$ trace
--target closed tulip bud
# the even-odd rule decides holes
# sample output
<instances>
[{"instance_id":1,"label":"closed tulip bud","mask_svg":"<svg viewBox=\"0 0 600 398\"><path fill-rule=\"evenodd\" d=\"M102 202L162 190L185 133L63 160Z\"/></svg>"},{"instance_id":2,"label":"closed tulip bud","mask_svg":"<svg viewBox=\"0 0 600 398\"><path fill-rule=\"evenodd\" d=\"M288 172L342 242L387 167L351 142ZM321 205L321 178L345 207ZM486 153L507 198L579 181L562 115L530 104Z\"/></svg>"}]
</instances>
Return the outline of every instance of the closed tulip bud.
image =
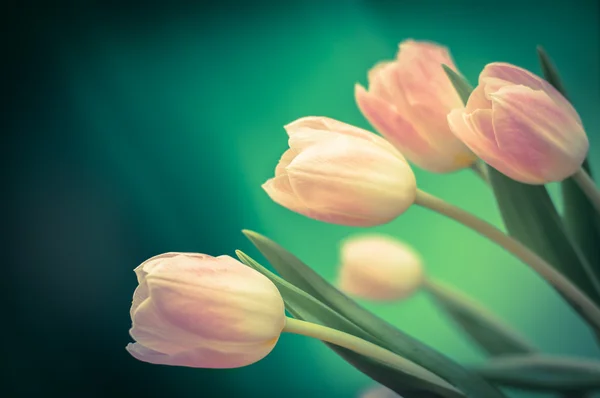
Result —
<instances>
[{"instance_id":1,"label":"closed tulip bud","mask_svg":"<svg viewBox=\"0 0 600 398\"><path fill-rule=\"evenodd\" d=\"M380 63L370 70L368 76L368 91L360 85L355 85L355 97L358 107L369 122L413 163L423 169L433 172L442 173L454 171L472 165L476 158L473 154L448 128L447 115L452 109L462 106L462 102L444 71L442 63L456 70L448 50L444 47L432 43L407 40L400 43L396 60Z\"/></svg>"},{"instance_id":2,"label":"closed tulip bud","mask_svg":"<svg viewBox=\"0 0 600 398\"><path fill-rule=\"evenodd\" d=\"M521 68L505 63L491 63L486 66L479 76L479 84L469 97L466 107L454 110L448 116L448 121L454 133L475 153L488 164L514 180L530 184L543 184L562 180L574 174L582 165L588 150L588 140L579 116L570 103L551 85L539 77Z\"/></svg>"},{"instance_id":3,"label":"closed tulip bud","mask_svg":"<svg viewBox=\"0 0 600 398\"><path fill-rule=\"evenodd\" d=\"M234 368L249 365L263 358L273 349L285 324L284 305L278 290L268 278L228 256L213 257L201 254L181 253L167 253L150 258L135 269L139 285L135 291L131 310L132 326L130 333L137 343L127 345L127 349L134 358L150 363L201 368Z\"/></svg>"},{"instance_id":4,"label":"closed tulip bud","mask_svg":"<svg viewBox=\"0 0 600 398\"><path fill-rule=\"evenodd\" d=\"M284 153L275 170L275 177L267 181L263 186L268 195L277 203L291 210L320 221L351 226L371 226L389 222L405 211L415 201L416 189L415 176L403 156L381 137L356 127L326 117L305 117L285 126L289 139L289 149Z\"/></svg>"},{"instance_id":5,"label":"closed tulip bud","mask_svg":"<svg viewBox=\"0 0 600 398\"><path fill-rule=\"evenodd\" d=\"M358 396L361 398L403 398L393 391L386 387L381 385L377 385L366 390Z\"/></svg>"},{"instance_id":6,"label":"closed tulip bud","mask_svg":"<svg viewBox=\"0 0 600 398\"><path fill-rule=\"evenodd\" d=\"M391 301L408 297L420 287L424 280L422 261L419 255L409 246L390 237L375 235L366 235L348 239L341 245L341 263L338 282L339 288L347 294L360 298L378 301Z\"/></svg>"}]
</instances>

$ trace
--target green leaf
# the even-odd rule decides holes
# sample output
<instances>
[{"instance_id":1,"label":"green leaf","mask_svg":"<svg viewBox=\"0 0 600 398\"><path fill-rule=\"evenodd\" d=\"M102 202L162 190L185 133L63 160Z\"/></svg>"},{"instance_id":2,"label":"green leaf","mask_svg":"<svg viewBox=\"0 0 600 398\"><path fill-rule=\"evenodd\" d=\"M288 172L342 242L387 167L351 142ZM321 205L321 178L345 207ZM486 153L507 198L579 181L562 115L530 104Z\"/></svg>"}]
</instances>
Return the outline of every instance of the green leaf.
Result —
<instances>
[{"instance_id":1,"label":"green leaf","mask_svg":"<svg viewBox=\"0 0 600 398\"><path fill-rule=\"evenodd\" d=\"M600 363L594 361L563 357L540 355L529 355L525 356L515 356L495 358L480 366L474 367L473 370L490 381L506 387L549 392L566 392L592 390L600 388Z\"/></svg>"},{"instance_id":2,"label":"green leaf","mask_svg":"<svg viewBox=\"0 0 600 398\"><path fill-rule=\"evenodd\" d=\"M524 354L537 352L536 348L522 336L481 305L452 288L440 282L429 279L426 284L426 288L440 308L480 346L485 352L492 356L498 356L514 354Z\"/></svg>"},{"instance_id":3,"label":"green leaf","mask_svg":"<svg viewBox=\"0 0 600 398\"><path fill-rule=\"evenodd\" d=\"M427 371L420 377L416 375L413 368L409 370L402 370L396 369L374 359L356 353L350 350L328 343L324 343L331 349L357 369L379 383L384 385L404 397L461 398L465 396L449 384L436 382L431 380L434 375ZM238 258L245 264L267 276L276 286L282 295L288 312L298 319L327 326L356 336L376 344L380 345L378 340L327 306L308 294L270 271L241 251L236 251Z\"/></svg>"},{"instance_id":4,"label":"green leaf","mask_svg":"<svg viewBox=\"0 0 600 398\"><path fill-rule=\"evenodd\" d=\"M598 250L598 242L600 242L600 218L596 212L593 205L579 186L571 177L561 183L561 188L564 206L563 220L567 231L577 244L589 262L590 268L597 280L600 279L600 250ZM545 79L567 98L567 94L561 79L555 66L542 47L538 46L537 50L540 64ZM587 158L582 166L590 176L591 172Z\"/></svg>"},{"instance_id":5,"label":"green leaf","mask_svg":"<svg viewBox=\"0 0 600 398\"><path fill-rule=\"evenodd\" d=\"M383 342L381 346L427 369L445 379L465 393L468 397L487 398L496 398L503 397L502 393L481 378L471 373L445 356L399 330L360 306L333 286L309 267L292 254L271 240L255 232L246 230L244 233L284 279L316 298L367 332Z\"/></svg>"},{"instance_id":6,"label":"green leaf","mask_svg":"<svg viewBox=\"0 0 600 398\"><path fill-rule=\"evenodd\" d=\"M592 299L600 304L600 296L596 288L596 280L593 276L590 265L577 246L573 244L547 191L545 186L531 185L524 184L513 180L488 165L488 177L508 233L534 251L574 283ZM465 93L470 86L464 79L449 68L444 69L465 103Z\"/></svg>"},{"instance_id":7,"label":"green leaf","mask_svg":"<svg viewBox=\"0 0 600 398\"><path fill-rule=\"evenodd\" d=\"M453 70L449 66L442 64L444 70L451 81L455 89L459 95L465 105L470 95L473 90L473 88L465 78Z\"/></svg>"},{"instance_id":8,"label":"green leaf","mask_svg":"<svg viewBox=\"0 0 600 398\"><path fill-rule=\"evenodd\" d=\"M597 282L593 276L590 265L577 246L573 244L557 212L545 187L522 184L511 179L490 167L488 173L501 214L509 234L517 239L530 248L574 283L594 301L600 304L600 297L595 286Z\"/></svg>"}]
</instances>

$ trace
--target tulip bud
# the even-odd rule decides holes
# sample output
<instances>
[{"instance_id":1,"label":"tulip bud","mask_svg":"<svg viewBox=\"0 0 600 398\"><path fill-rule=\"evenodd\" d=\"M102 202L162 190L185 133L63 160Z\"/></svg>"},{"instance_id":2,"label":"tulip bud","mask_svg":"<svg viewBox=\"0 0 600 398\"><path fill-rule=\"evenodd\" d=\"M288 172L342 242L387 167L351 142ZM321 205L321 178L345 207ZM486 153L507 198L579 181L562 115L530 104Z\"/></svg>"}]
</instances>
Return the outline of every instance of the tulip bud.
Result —
<instances>
[{"instance_id":1,"label":"tulip bud","mask_svg":"<svg viewBox=\"0 0 600 398\"><path fill-rule=\"evenodd\" d=\"M530 184L543 184L562 180L574 174L581 166L586 156L589 144L579 116L570 103L551 85L539 77L521 68L505 63L491 63L486 66L479 77L479 84L469 97L466 107L454 110L447 116L450 126L455 134L475 153L488 164L514 180Z\"/></svg>"},{"instance_id":2,"label":"tulip bud","mask_svg":"<svg viewBox=\"0 0 600 398\"><path fill-rule=\"evenodd\" d=\"M473 154L449 129L446 116L452 109L462 106L461 100L443 69L442 63L456 70L448 50L444 47L432 43L407 40L400 43L396 60L380 63L370 70L368 76L369 87L368 91L360 85L355 85L355 96L358 107L371 124L412 162L419 167L428 171L442 173L454 171L472 165L476 158Z\"/></svg>"},{"instance_id":3,"label":"tulip bud","mask_svg":"<svg viewBox=\"0 0 600 398\"><path fill-rule=\"evenodd\" d=\"M350 295L365 299L380 301L390 301L408 297L420 287L424 280L422 261L419 255L409 246L393 238L379 235L365 235L347 239L341 246L341 263L338 282L340 289Z\"/></svg>"},{"instance_id":4,"label":"tulip bud","mask_svg":"<svg viewBox=\"0 0 600 398\"><path fill-rule=\"evenodd\" d=\"M277 203L291 210L320 221L351 226L369 226L387 223L401 214L415 201L416 183L414 174L402 155L383 139L365 130L326 117L304 117L286 126L290 149L284 153L275 170L275 177L267 181L263 186L268 195Z\"/></svg>"},{"instance_id":5,"label":"tulip bud","mask_svg":"<svg viewBox=\"0 0 600 398\"><path fill-rule=\"evenodd\" d=\"M234 368L249 365L265 357L274 347L285 324L284 304L279 292L268 278L228 256L212 257L204 254L182 253L167 253L150 258L135 269L139 285L135 291L131 309L132 327L129 333L137 342L126 346L129 353L139 360L155 364L205 368Z\"/></svg>"},{"instance_id":6,"label":"tulip bud","mask_svg":"<svg viewBox=\"0 0 600 398\"><path fill-rule=\"evenodd\" d=\"M360 398L403 398L393 391L386 387L382 385L378 385L368 389L360 394Z\"/></svg>"}]
</instances>

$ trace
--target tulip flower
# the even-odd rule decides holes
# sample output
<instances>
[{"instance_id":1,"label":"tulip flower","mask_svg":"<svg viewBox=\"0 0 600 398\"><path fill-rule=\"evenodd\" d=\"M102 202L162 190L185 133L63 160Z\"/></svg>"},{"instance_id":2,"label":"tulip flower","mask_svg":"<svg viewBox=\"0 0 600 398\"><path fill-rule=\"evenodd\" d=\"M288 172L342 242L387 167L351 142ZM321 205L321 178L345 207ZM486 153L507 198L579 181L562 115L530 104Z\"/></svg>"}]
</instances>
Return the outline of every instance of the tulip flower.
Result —
<instances>
[{"instance_id":1,"label":"tulip flower","mask_svg":"<svg viewBox=\"0 0 600 398\"><path fill-rule=\"evenodd\" d=\"M424 274L421 257L411 247L393 238L381 235L364 235L348 239L341 245L341 264L339 274L338 284L341 290L350 295L365 299L379 301L391 301L408 297L424 283Z\"/></svg>"},{"instance_id":2,"label":"tulip flower","mask_svg":"<svg viewBox=\"0 0 600 398\"><path fill-rule=\"evenodd\" d=\"M405 211L414 201L416 193L416 180L411 168L401 154L382 138L365 130L326 117L305 117L285 126L289 139L289 149L284 153L275 170L275 177L264 183L263 188L274 201L291 210L320 221L351 226L371 226L389 222Z\"/></svg>"},{"instance_id":3,"label":"tulip flower","mask_svg":"<svg viewBox=\"0 0 600 398\"><path fill-rule=\"evenodd\" d=\"M586 156L589 144L579 116L570 103L553 87L546 81L524 69L505 63L491 63L486 66L479 76L479 83L470 96L466 106L452 111L447 117L452 130L474 153L491 166L514 180L529 184L542 184L563 180L578 171Z\"/></svg>"},{"instance_id":4,"label":"tulip flower","mask_svg":"<svg viewBox=\"0 0 600 398\"><path fill-rule=\"evenodd\" d=\"M457 70L447 49L434 43L407 40L400 43L396 60L379 63L369 71L368 78L369 87L368 91L358 83L355 87L355 97L358 107L371 124L410 161L422 169L438 173L450 172L471 166L476 159L474 155L452 132L448 126L447 115L452 109L462 106L462 102L443 69L442 63Z\"/></svg>"},{"instance_id":5,"label":"tulip flower","mask_svg":"<svg viewBox=\"0 0 600 398\"><path fill-rule=\"evenodd\" d=\"M381 385L377 385L366 390L359 395L360 398L403 398L393 391L386 387Z\"/></svg>"},{"instance_id":6,"label":"tulip flower","mask_svg":"<svg viewBox=\"0 0 600 398\"><path fill-rule=\"evenodd\" d=\"M268 278L228 256L213 257L202 254L180 253L167 253L150 258L135 269L139 285L135 291L130 313L133 325L129 333L137 342L126 346L129 353L136 358L148 363L203 368L232 368L246 366L263 358L273 349L285 324L284 303L277 288Z\"/></svg>"}]
</instances>

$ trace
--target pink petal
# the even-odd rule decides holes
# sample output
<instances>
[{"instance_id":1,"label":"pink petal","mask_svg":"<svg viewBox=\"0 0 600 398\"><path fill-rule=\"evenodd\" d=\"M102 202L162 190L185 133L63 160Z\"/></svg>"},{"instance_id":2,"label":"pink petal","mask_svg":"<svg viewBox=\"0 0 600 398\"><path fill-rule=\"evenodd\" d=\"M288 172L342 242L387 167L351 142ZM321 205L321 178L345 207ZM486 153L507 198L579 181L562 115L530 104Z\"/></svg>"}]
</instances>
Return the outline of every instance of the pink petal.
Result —
<instances>
[{"instance_id":1,"label":"pink petal","mask_svg":"<svg viewBox=\"0 0 600 398\"><path fill-rule=\"evenodd\" d=\"M357 84L355 87L355 98L358 106L363 114L375 128L378 131L388 139L390 143L396 147L403 154L416 164L419 164L417 160L430 150L429 144L413 127L409 122L396 112L393 106L385 102L380 98L369 93L361 86Z\"/></svg>"},{"instance_id":2,"label":"pink petal","mask_svg":"<svg viewBox=\"0 0 600 398\"><path fill-rule=\"evenodd\" d=\"M536 91L523 86L506 86L492 96L494 113L493 123L500 149L506 158L513 162L513 166L528 177L520 180L523 182L537 184L552 181L560 181L568 177L578 170L587 154L588 142L585 133L577 121L555 103L551 97L543 91Z\"/></svg>"},{"instance_id":3,"label":"pink petal","mask_svg":"<svg viewBox=\"0 0 600 398\"><path fill-rule=\"evenodd\" d=\"M270 340L282 331L284 319L284 306L280 293L270 280L263 275L239 262L231 263L212 258L203 260L182 256L172 258L170 266L159 269L149 275L147 279L150 295L161 316L171 324L205 339L246 342Z\"/></svg>"},{"instance_id":4,"label":"pink petal","mask_svg":"<svg viewBox=\"0 0 600 398\"><path fill-rule=\"evenodd\" d=\"M180 366L196 368L210 368L217 369L236 368L250 365L260 360L269 354L275 346L277 339L271 341L258 344L239 345L241 344L215 344L203 345L184 351L169 355L153 350L138 343L129 344L126 348L129 353L135 358L148 363L175 366Z\"/></svg>"},{"instance_id":5,"label":"pink petal","mask_svg":"<svg viewBox=\"0 0 600 398\"><path fill-rule=\"evenodd\" d=\"M582 122L577 112L567 99L549 83L540 77L524 69L508 63L491 63L486 66L480 75L479 79L480 83L485 79L490 77L504 80L512 83L516 85L523 85L535 90L541 90L546 92L558 105L562 107L582 126Z\"/></svg>"}]
</instances>

